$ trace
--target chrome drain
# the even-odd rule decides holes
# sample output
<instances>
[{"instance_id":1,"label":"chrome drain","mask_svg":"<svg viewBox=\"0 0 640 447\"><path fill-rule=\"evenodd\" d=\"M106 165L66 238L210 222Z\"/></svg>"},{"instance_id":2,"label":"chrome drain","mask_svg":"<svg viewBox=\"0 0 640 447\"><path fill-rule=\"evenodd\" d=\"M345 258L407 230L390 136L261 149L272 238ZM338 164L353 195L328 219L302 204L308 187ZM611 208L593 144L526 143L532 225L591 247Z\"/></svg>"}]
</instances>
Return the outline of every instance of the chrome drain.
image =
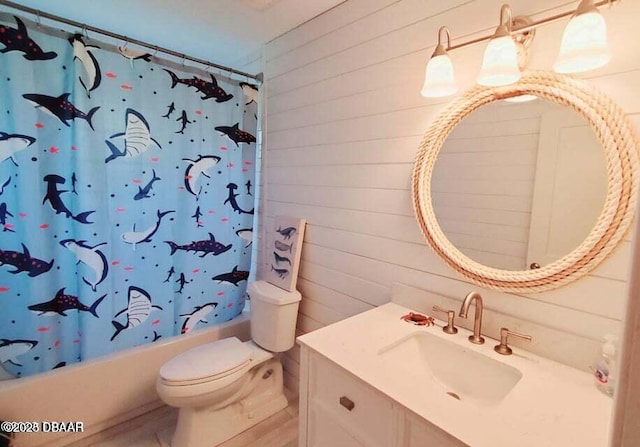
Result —
<instances>
[{"instance_id":1,"label":"chrome drain","mask_svg":"<svg viewBox=\"0 0 640 447\"><path fill-rule=\"evenodd\" d=\"M458 400L461 400L459 396L455 393L451 392L447 392L446 394Z\"/></svg>"}]
</instances>

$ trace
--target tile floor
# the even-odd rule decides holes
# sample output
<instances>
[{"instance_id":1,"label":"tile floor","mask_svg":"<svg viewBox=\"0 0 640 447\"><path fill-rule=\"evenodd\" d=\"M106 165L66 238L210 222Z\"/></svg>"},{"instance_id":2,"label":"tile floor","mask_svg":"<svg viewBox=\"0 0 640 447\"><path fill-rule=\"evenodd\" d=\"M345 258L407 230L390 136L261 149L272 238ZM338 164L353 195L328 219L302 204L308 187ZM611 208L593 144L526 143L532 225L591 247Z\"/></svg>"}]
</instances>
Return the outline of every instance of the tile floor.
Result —
<instances>
[{"instance_id":1,"label":"tile floor","mask_svg":"<svg viewBox=\"0 0 640 447\"><path fill-rule=\"evenodd\" d=\"M120 425L96 434L81 441L75 442L66 447L170 447L170 441L177 419L177 410L170 407L165 406ZM218 447L296 447L298 440L298 396L284 390L290 405L285 409L237 436L223 443Z\"/></svg>"}]
</instances>

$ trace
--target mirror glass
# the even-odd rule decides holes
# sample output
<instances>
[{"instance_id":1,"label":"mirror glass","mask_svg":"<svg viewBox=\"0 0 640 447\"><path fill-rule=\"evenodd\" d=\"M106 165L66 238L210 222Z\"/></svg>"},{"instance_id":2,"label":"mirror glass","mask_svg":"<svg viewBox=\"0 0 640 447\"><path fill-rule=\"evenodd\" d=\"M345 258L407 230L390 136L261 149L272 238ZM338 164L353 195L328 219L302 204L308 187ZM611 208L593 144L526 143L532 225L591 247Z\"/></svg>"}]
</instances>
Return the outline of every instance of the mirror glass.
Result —
<instances>
[{"instance_id":1,"label":"mirror glass","mask_svg":"<svg viewBox=\"0 0 640 447\"><path fill-rule=\"evenodd\" d=\"M433 207L439 225L449 241L468 257L481 264L503 270L528 270L534 263L542 267L563 257L579 246L592 229L604 206L607 187L606 161L604 152L595 134L584 118L570 108L538 98L527 102L496 101L482 107L462 121L444 142L435 165L431 182Z\"/></svg>"}]
</instances>

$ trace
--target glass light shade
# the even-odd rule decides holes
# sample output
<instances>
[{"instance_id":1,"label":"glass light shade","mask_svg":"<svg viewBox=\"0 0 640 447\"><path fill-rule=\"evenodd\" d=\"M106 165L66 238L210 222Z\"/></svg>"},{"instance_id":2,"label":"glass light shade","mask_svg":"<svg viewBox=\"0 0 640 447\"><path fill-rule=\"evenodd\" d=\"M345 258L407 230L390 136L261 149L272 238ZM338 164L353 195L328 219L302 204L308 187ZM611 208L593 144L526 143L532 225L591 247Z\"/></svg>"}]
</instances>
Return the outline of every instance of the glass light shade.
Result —
<instances>
[{"instance_id":1,"label":"glass light shade","mask_svg":"<svg viewBox=\"0 0 640 447\"><path fill-rule=\"evenodd\" d=\"M435 55L431 57L426 67L425 78L424 84L420 94L425 97L442 97L451 95L457 92L457 86L455 81L453 65L449 56L446 54Z\"/></svg>"},{"instance_id":2,"label":"glass light shade","mask_svg":"<svg viewBox=\"0 0 640 447\"><path fill-rule=\"evenodd\" d=\"M606 23L603 16L594 7L594 10L574 16L568 23L563 35L559 56L554 66L555 71L561 73L573 73L591 70L606 65L610 59L610 54L608 49Z\"/></svg>"},{"instance_id":3,"label":"glass light shade","mask_svg":"<svg viewBox=\"0 0 640 447\"><path fill-rule=\"evenodd\" d=\"M516 45L513 39L509 34L491 39L485 51L481 70L477 77L477 83L486 86L498 86L507 85L516 82L520 79L521 75L518 62L518 55Z\"/></svg>"}]
</instances>

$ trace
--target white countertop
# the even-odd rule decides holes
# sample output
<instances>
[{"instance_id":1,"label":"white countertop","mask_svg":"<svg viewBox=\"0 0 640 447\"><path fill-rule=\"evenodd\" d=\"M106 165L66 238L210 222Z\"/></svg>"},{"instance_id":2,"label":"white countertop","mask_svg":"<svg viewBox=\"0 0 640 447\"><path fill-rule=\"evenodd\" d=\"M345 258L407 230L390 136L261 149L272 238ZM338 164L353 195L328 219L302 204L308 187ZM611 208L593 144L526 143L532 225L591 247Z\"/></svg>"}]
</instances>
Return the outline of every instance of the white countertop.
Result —
<instances>
[{"instance_id":1,"label":"white countertop","mask_svg":"<svg viewBox=\"0 0 640 447\"><path fill-rule=\"evenodd\" d=\"M516 348L511 356L498 355L493 349L496 341L487 337L484 345L475 345L466 340L470 332L460 328L457 335L442 333L443 322L436 320L436 327L416 326L399 319L412 310L394 303L390 303L299 337L300 343L323 355L403 406L472 447L551 447L558 446L607 447L613 400L596 389L591 375ZM423 330L518 369L524 375L511 391L499 404L482 406L453 399L436 383L417 383L411 378L393 371L383 363L379 355L381 349L413 333Z\"/></svg>"}]
</instances>

